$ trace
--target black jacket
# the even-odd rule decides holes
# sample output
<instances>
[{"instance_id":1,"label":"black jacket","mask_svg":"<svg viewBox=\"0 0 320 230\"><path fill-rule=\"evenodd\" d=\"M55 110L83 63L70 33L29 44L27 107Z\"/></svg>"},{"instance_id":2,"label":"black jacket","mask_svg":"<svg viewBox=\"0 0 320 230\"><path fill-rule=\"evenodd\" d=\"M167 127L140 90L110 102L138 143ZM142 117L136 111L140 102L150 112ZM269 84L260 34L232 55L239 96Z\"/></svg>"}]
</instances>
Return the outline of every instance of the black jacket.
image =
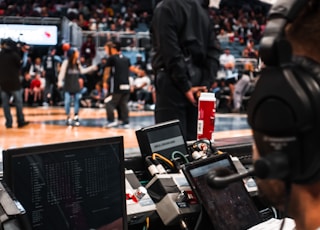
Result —
<instances>
[{"instance_id":1,"label":"black jacket","mask_svg":"<svg viewBox=\"0 0 320 230\"><path fill-rule=\"evenodd\" d=\"M218 69L219 63L220 48L219 43L214 32L213 23L209 20L208 7L199 0L164 0L157 5L154 12L151 30L153 54L152 62L152 66L155 71L164 70L168 73L177 87L183 92L188 91L191 86L205 86L209 87L214 80ZM196 72L196 76L191 77L185 60L186 56L191 58L191 66ZM205 3L209 2L204 0Z\"/></svg>"},{"instance_id":2,"label":"black jacket","mask_svg":"<svg viewBox=\"0 0 320 230\"><path fill-rule=\"evenodd\" d=\"M16 91L20 89L21 89L20 72L20 55L15 50L9 49L2 49L0 53L0 86L3 91L7 92Z\"/></svg>"}]
</instances>

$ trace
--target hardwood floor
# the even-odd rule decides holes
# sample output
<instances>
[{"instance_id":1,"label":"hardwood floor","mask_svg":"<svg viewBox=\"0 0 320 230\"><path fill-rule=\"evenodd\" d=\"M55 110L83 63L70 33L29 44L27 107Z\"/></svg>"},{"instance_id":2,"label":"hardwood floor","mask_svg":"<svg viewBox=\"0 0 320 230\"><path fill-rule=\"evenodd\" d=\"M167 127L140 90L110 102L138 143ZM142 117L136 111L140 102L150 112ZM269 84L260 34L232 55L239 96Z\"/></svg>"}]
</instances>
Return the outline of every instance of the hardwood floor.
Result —
<instances>
[{"instance_id":1,"label":"hardwood floor","mask_svg":"<svg viewBox=\"0 0 320 230\"><path fill-rule=\"evenodd\" d=\"M17 128L15 113L15 109L13 106L11 109L14 121L13 128L9 129L5 128L5 120L2 108L0 112L0 132L2 137L0 140L0 150L4 149L35 145L39 145L56 143L115 136L124 136L124 142L125 152L135 151L139 151L138 144L136 139L135 130L150 125L154 124L153 115L153 111L130 111L130 128L126 129L112 128L107 129L103 127L106 117L105 109L99 109L81 108L80 113L80 119L81 125L78 127L69 127L64 124L66 118L63 107L24 107L25 119L31 123L23 128ZM246 136L251 135L251 131L245 125L239 126L239 122L244 123L245 114L217 114L216 126L217 124L215 135L215 139Z\"/></svg>"}]
</instances>

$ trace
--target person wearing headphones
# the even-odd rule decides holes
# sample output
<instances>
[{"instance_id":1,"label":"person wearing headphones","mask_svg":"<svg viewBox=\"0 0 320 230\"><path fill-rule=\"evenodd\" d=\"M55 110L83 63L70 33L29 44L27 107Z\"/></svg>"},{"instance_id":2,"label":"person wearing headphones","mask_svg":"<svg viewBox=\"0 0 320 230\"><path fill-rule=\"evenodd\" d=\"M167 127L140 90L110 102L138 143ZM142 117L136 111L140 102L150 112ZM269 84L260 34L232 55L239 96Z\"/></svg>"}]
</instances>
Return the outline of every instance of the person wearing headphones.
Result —
<instances>
[{"instance_id":1,"label":"person wearing headphones","mask_svg":"<svg viewBox=\"0 0 320 230\"><path fill-rule=\"evenodd\" d=\"M254 142L253 151L254 170L257 177L256 181L259 189L259 194L272 205L282 212L286 216L294 219L298 230L311 230L320 229L320 148L319 143L320 127L320 48L318 40L320 36L320 4L318 0L298 0L282 1L278 0L272 7L269 13L269 19L260 46L260 54L265 66L262 71L253 94L249 102L248 113L248 122L253 131Z\"/></svg>"}]
</instances>

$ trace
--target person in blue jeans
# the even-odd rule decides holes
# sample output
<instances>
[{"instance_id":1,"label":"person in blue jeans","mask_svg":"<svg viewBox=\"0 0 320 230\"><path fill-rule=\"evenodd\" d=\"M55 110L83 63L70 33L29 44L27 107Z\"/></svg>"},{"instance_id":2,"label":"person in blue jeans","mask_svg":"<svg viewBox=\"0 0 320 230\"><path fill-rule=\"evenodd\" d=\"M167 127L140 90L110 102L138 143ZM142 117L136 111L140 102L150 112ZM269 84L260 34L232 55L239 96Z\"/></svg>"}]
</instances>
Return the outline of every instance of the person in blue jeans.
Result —
<instances>
[{"instance_id":1,"label":"person in blue jeans","mask_svg":"<svg viewBox=\"0 0 320 230\"><path fill-rule=\"evenodd\" d=\"M79 51L73 48L68 51L68 58L63 61L59 74L58 79L58 87L64 89L64 103L65 111L67 116L66 123L68 126L73 125L78 126L80 125L79 116L78 117L80 105L81 91L79 80L80 74L88 73L97 69L97 66L92 65L84 69L80 64L79 59L78 61L79 55ZM72 120L70 114L72 98L73 98L74 108L74 116Z\"/></svg>"},{"instance_id":2,"label":"person in blue jeans","mask_svg":"<svg viewBox=\"0 0 320 230\"><path fill-rule=\"evenodd\" d=\"M29 124L29 122L25 121L23 110L22 85L20 81L20 76L21 60L18 47L17 49L17 43L10 39L3 39L1 43L0 62L0 82L2 105L6 121L4 125L8 128L13 128L13 120L10 109L10 97L12 96L14 99L14 104L16 108L16 112L18 127L21 128Z\"/></svg>"}]
</instances>

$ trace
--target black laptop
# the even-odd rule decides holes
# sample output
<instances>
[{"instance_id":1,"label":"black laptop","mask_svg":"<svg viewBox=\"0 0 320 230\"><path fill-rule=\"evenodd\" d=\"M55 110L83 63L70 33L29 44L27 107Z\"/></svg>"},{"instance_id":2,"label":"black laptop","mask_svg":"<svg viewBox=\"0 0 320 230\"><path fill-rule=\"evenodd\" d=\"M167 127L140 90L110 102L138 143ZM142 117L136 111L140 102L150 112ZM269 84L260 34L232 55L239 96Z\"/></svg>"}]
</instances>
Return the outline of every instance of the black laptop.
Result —
<instances>
[{"instance_id":1,"label":"black laptop","mask_svg":"<svg viewBox=\"0 0 320 230\"><path fill-rule=\"evenodd\" d=\"M207 181L208 173L212 170L227 170L231 173L237 173L236 169L229 155L227 154L220 154L186 164L182 170L201 204L206 212L208 218L212 224L214 230L224 230L228 229L237 230L242 230L247 229L263 221L258 210L246 189L242 181L232 183L222 189L216 189L209 186Z\"/></svg>"}]
</instances>

